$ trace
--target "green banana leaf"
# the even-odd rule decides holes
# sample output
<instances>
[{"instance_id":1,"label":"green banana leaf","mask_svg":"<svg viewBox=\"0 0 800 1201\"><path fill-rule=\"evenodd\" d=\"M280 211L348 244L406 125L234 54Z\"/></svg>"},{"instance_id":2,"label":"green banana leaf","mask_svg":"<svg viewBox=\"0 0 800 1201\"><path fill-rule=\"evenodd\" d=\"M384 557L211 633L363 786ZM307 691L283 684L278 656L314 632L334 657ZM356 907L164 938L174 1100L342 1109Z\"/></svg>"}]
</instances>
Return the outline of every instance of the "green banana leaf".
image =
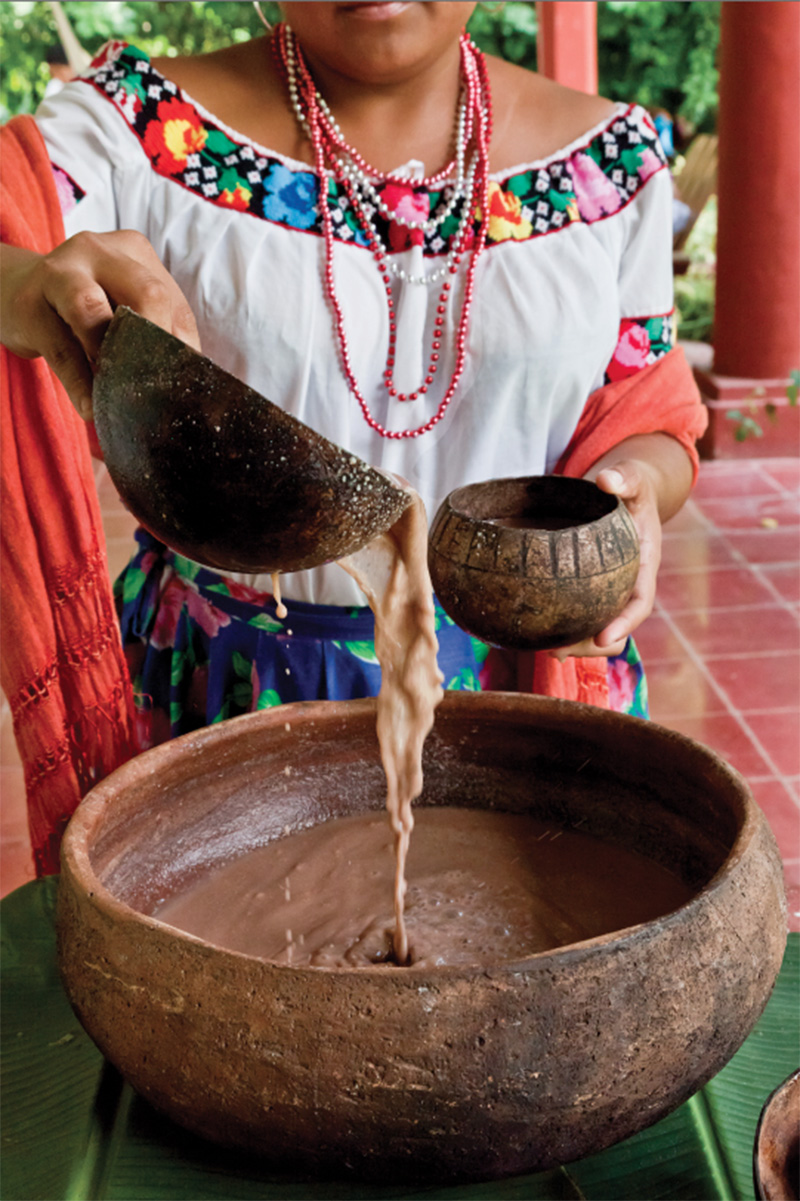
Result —
<instances>
[{"instance_id":1,"label":"green banana leaf","mask_svg":"<svg viewBox=\"0 0 800 1201\"><path fill-rule=\"evenodd\" d=\"M2 1063L2 1201L235 1201L258 1198L262 1201L393 1201L398 1198L426 1198L444 1201L554 1201L561 1198L585 1198L589 1201L753 1199L752 1154L756 1122L766 1098L799 1064L800 935L792 934L775 990L757 1027L730 1063L702 1090L661 1122L604 1152L553 1171L486 1184L411 1190L389 1183L383 1188L341 1180L314 1180L273 1173L261 1162L211 1146L181 1130L144 1103L105 1061L77 1022L58 979L53 921L57 876L26 884L0 903L2 934L2 1008L0 1012Z\"/></svg>"}]
</instances>

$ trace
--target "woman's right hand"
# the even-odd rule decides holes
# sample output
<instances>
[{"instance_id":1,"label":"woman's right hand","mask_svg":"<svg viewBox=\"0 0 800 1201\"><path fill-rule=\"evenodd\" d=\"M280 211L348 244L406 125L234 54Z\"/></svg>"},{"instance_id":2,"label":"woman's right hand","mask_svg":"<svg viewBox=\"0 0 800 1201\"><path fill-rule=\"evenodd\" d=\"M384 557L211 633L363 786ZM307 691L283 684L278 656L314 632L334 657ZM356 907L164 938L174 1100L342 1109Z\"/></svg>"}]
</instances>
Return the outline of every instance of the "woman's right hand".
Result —
<instances>
[{"instance_id":1,"label":"woman's right hand","mask_svg":"<svg viewBox=\"0 0 800 1201\"><path fill-rule=\"evenodd\" d=\"M200 343L194 316L178 285L165 269L148 240L138 232L125 230L99 234L79 233L46 254L4 245L1 253L2 283L0 290L0 340L11 351L25 358L43 357L61 381L80 416L91 419L93 369L106 328L117 305L124 304L200 351Z\"/></svg>"}]
</instances>

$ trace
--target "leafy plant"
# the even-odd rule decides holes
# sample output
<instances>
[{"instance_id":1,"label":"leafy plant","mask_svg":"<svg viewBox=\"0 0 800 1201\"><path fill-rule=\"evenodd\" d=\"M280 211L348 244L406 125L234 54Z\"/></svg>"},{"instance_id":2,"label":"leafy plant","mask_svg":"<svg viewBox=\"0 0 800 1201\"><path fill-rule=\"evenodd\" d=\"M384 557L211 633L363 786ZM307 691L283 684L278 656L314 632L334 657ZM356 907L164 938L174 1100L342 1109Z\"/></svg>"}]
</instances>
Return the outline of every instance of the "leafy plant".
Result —
<instances>
[{"instance_id":1,"label":"leafy plant","mask_svg":"<svg viewBox=\"0 0 800 1201\"><path fill-rule=\"evenodd\" d=\"M535 3L511 3L488 3L478 4L468 24L470 34L478 46L484 51L531 69L536 69L536 47L537 19Z\"/></svg>"},{"instance_id":2,"label":"leafy plant","mask_svg":"<svg viewBox=\"0 0 800 1201\"><path fill-rule=\"evenodd\" d=\"M763 428L756 418L761 406L772 425L777 423L779 411L774 402L768 401L759 407L758 401L765 395L765 388L757 387L751 393L746 406L747 412L737 409L728 410L724 416L735 423L733 435L736 442L742 442L752 437L759 438L764 436ZM785 390L785 394L790 406L797 407L800 391L800 370L792 370L789 377L790 381Z\"/></svg>"},{"instance_id":3,"label":"leafy plant","mask_svg":"<svg viewBox=\"0 0 800 1201\"><path fill-rule=\"evenodd\" d=\"M685 275L676 277L674 284L674 292L678 337L684 341L699 341L713 343L715 302L715 282L713 274L691 271Z\"/></svg>"},{"instance_id":4,"label":"leafy plant","mask_svg":"<svg viewBox=\"0 0 800 1201\"><path fill-rule=\"evenodd\" d=\"M175 2L160 0L73 0L62 6L80 42L90 54L95 54L110 37L132 41L152 56L203 53L231 43L243 41L264 31L252 3L236 0L182 0ZM3 0L0 4L0 51L5 66L0 83L0 119L7 120L10 116L34 110L43 96L48 77L44 59L47 50L59 42L52 10L41 0ZM269 20L279 19L277 4L267 3L262 6Z\"/></svg>"},{"instance_id":5,"label":"leafy plant","mask_svg":"<svg viewBox=\"0 0 800 1201\"><path fill-rule=\"evenodd\" d=\"M662 107L699 129L713 130L716 118L718 74L715 61L719 35L719 4L717 0L701 3L685 3L680 0L663 0L659 4L635 0L607 0L597 6L598 32L598 63L601 93L613 99L635 101L650 107Z\"/></svg>"}]
</instances>

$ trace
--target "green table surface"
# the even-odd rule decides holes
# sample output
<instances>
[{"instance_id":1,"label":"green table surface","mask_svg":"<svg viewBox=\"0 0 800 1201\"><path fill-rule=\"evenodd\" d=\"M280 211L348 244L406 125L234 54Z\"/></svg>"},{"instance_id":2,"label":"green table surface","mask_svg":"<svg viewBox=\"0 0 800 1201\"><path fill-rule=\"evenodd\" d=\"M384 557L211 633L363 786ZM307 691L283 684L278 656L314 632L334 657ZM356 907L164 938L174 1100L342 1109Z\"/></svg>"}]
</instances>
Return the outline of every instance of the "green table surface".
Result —
<instances>
[{"instance_id":1,"label":"green table surface","mask_svg":"<svg viewBox=\"0 0 800 1201\"><path fill-rule=\"evenodd\" d=\"M753 1198L752 1149L758 1116L768 1096L800 1063L800 935L790 935L782 970L762 1018L739 1052L707 1086L661 1122L604 1152L553 1171L487 1183L436 1188L363 1185L351 1180L302 1178L274 1172L267 1164L219 1149L184 1132L137 1097L101 1055L76 1020L59 981L55 950L54 917L57 876L24 885L0 903L2 934L2 1174L0 1185L2 1201L101 1201L197 1201L259 1198L268 1201L424 1197L428 1198L525 1199L585 1198L600 1201Z\"/></svg>"}]
</instances>

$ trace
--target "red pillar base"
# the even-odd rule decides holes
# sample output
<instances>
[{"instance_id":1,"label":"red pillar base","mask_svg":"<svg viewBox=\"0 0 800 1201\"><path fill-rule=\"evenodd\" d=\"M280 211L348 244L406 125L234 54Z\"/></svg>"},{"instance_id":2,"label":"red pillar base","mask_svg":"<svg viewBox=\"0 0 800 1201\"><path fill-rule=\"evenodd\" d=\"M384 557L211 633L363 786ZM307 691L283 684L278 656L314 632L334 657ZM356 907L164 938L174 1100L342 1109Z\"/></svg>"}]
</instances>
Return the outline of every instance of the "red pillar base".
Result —
<instances>
[{"instance_id":1,"label":"red pillar base","mask_svg":"<svg viewBox=\"0 0 800 1201\"><path fill-rule=\"evenodd\" d=\"M786 391L789 381L785 379L751 379L723 376L695 368L694 376L709 413L709 426L697 446L702 459L723 459L800 456L800 406L790 404Z\"/></svg>"}]
</instances>

